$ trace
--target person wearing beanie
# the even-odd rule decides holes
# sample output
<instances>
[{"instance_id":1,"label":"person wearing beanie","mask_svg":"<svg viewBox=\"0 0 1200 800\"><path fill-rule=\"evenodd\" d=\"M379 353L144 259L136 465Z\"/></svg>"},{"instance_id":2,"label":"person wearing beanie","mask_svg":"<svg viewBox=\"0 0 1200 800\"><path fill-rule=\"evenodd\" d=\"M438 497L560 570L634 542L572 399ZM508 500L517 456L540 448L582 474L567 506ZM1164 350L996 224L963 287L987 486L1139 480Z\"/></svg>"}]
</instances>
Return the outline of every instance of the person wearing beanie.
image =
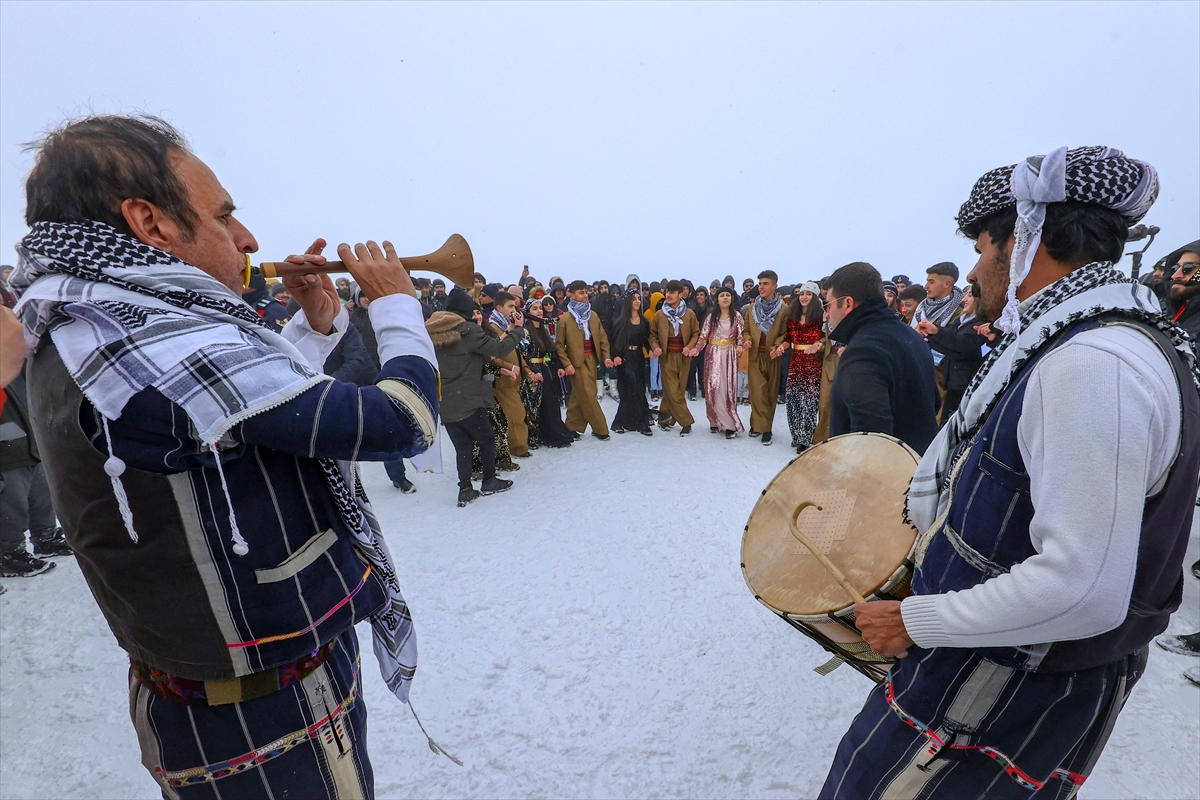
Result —
<instances>
[{"instance_id":1,"label":"person wearing beanie","mask_svg":"<svg viewBox=\"0 0 1200 800\"><path fill-rule=\"evenodd\" d=\"M515 324L501 337L490 336L473 319L477 305L466 292L456 287L448 293L446 310L436 312L425 322L438 362L441 379L441 405L443 426L455 449L459 490L458 506L465 506L480 496L505 491L513 486L511 480L497 478L494 434L486 413L496 405L490 380L486 380L486 366L490 358L502 358L512 352L524 336L524 329ZM472 484L472 445L479 447L483 480L479 491Z\"/></svg>"},{"instance_id":2,"label":"person wearing beanie","mask_svg":"<svg viewBox=\"0 0 1200 800\"><path fill-rule=\"evenodd\" d=\"M269 293L265 278L261 275L255 275L251 277L249 286L242 291L242 299L253 308L262 320L273 330L277 332L282 331L290 317L286 307Z\"/></svg>"},{"instance_id":3,"label":"person wearing beanie","mask_svg":"<svg viewBox=\"0 0 1200 800\"><path fill-rule=\"evenodd\" d=\"M1155 167L1110 147L1091 146L1059 149L990 171L977 180L955 219L960 232L974 242L980 257L968 279L980 287L979 314L1001 333L960 405L922 455L908 490L906 514L918 532L910 597L856 604L855 623L874 652L896 660L841 739L820 797L826 800L900 795L934 800L969 797L1075 797L1101 755L1132 690L1146 670L1149 641L1162 632L1181 603L1183 562L1190 538L1200 466L1200 378L1188 336L1161 312L1151 290L1117 268L1130 227L1144 218L1159 193ZM839 385L863 326L852 333L837 374ZM856 308L834 330L835 337L863 309ZM835 275L834 297L851 296Z\"/></svg>"},{"instance_id":4,"label":"person wearing beanie","mask_svg":"<svg viewBox=\"0 0 1200 800\"><path fill-rule=\"evenodd\" d=\"M577 280L569 285L570 298L566 313L557 326L556 348L566 375L570 376L572 387L568 404L566 425L574 434L581 434L590 424L593 436L603 441L610 439L608 426L596 396L597 389L596 374L597 366L601 364L610 369L613 365L610 355L608 337L587 299L587 283Z\"/></svg>"},{"instance_id":5,"label":"person wearing beanie","mask_svg":"<svg viewBox=\"0 0 1200 800\"><path fill-rule=\"evenodd\" d=\"M820 296L820 288L816 283L808 282L799 287L789 304L786 339L792 355L788 363L786 386L786 408L792 448L799 454L812 445L819 418L819 407L824 344L824 309Z\"/></svg>"},{"instance_id":6,"label":"person wearing beanie","mask_svg":"<svg viewBox=\"0 0 1200 800\"><path fill-rule=\"evenodd\" d=\"M699 325L694 314L682 297L684 287L680 281L672 280L666 284L665 300L660 313L656 314L649 329L649 342L651 356L658 359L662 377L663 395L658 415L659 425L662 430L668 430L677 422L681 424L680 436L689 436L695 420L687 405L686 386L692 358L699 353L693 350L699 337Z\"/></svg>"},{"instance_id":7,"label":"person wearing beanie","mask_svg":"<svg viewBox=\"0 0 1200 800\"><path fill-rule=\"evenodd\" d=\"M892 277L890 282L896 286L898 295L903 292L912 285L908 276L904 275L897 275Z\"/></svg>"}]
</instances>

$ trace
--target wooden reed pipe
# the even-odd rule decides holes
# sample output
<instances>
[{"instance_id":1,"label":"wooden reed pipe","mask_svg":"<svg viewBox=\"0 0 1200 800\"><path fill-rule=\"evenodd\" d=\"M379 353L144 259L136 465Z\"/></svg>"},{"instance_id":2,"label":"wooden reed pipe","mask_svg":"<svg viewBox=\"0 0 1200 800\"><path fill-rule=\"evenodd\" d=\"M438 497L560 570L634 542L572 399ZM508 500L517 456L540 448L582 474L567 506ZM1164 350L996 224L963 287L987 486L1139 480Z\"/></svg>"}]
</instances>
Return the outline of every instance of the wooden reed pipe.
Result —
<instances>
[{"instance_id":1,"label":"wooden reed pipe","mask_svg":"<svg viewBox=\"0 0 1200 800\"><path fill-rule=\"evenodd\" d=\"M433 272L441 275L460 288L470 288L474 272L473 255L466 240L460 234L452 234L439 250L425 255L399 258L403 267L410 272L416 270ZM247 254L245 279L247 287L252 275L258 274L266 278L278 278L294 275L344 273L349 271L341 260L331 260L320 266L313 264L297 264L287 261L262 263L255 267Z\"/></svg>"}]
</instances>

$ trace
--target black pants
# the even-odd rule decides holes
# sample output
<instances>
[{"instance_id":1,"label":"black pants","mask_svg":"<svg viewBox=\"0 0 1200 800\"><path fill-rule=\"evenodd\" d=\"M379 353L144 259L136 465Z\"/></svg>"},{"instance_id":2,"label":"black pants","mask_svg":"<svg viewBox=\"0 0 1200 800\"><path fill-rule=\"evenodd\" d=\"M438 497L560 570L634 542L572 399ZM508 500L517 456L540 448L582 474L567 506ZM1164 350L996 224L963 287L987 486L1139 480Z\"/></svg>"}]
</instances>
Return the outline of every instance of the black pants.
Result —
<instances>
[{"instance_id":1,"label":"black pants","mask_svg":"<svg viewBox=\"0 0 1200 800\"><path fill-rule=\"evenodd\" d=\"M495 460L495 446L493 430L485 409L478 409L469 416L456 422L445 422L444 426L456 452L456 462L459 489L472 488L471 476L472 472L472 444L478 445L480 452L483 476L485 481L495 478L496 473Z\"/></svg>"},{"instance_id":2,"label":"black pants","mask_svg":"<svg viewBox=\"0 0 1200 800\"><path fill-rule=\"evenodd\" d=\"M406 480L406 469L403 459L398 459L400 460L384 462L384 467L389 479L394 483L398 483Z\"/></svg>"}]
</instances>

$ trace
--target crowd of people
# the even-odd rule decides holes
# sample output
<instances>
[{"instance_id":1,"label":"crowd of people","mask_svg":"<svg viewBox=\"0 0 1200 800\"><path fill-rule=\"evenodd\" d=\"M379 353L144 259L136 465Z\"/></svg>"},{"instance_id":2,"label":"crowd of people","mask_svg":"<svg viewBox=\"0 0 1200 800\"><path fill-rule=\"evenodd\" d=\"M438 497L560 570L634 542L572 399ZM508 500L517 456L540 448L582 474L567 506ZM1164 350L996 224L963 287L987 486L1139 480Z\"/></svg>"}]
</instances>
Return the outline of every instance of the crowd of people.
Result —
<instances>
[{"instance_id":1,"label":"crowd of people","mask_svg":"<svg viewBox=\"0 0 1200 800\"><path fill-rule=\"evenodd\" d=\"M1069 796L1086 778L1145 663L1146 648L1181 602L1180 573L1200 477L1200 374L1193 349L1200 330L1200 240L1170 253L1137 285L1117 269L1129 227L1142 219L1159 193L1155 169L1108 147L1064 148L983 175L955 220L981 257L966 279L950 261L928 266L923 286L856 261L818 279L781 286L775 270L698 286L685 279L538 282L528 271L506 286L477 273L468 288L409 276L389 242L337 247L354 280L311 274L243 284L244 257L259 247L218 179L169 124L151 117L96 116L65 124L36 145L18 264L1 272L0 567L5 578L39 575L73 554L119 644L130 656L130 708L144 763L167 797L198 796L219 786L251 796L372 796L355 623L370 622L375 655L388 689L404 702L416 668L416 643L387 542L361 483L357 462L382 461L397 490L415 492L404 462L428 453L442 430L454 446L459 506L512 487L519 460L593 436L694 432L689 402L703 398L710 435L737 440L749 405L749 438L770 446L780 404L797 454L829 437L854 432L888 433L921 455L904 512L919 532L911 597L855 605L855 624L876 654L898 659L841 741L821 797L874 797L904 782L899 796L961 797L1010 779L1028 796L1055 780ZM1159 637L1164 649L1200 656L1200 635ZM326 242L318 240L292 263L321 265ZM244 752L248 727L264 745ZM600 403L606 394L617 404L610 421Z\"/></svg>"}]
</instances>

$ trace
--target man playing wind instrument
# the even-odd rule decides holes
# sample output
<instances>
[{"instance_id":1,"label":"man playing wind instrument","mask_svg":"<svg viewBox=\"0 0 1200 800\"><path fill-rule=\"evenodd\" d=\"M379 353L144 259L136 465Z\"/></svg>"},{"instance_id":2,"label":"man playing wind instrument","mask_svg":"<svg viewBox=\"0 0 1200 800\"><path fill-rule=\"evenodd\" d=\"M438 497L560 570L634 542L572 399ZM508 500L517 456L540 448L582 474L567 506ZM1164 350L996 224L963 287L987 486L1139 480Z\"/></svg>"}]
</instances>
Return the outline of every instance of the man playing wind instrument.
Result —
<instances>
[{"instance_id":1,"label":"man playing wind instrument","mask_svg":"<svg viewBox=\"0 0 1200 800\"><path fill-rule=\"evenodd\" d=\"M32 416L59 518L93 594L121 647L129 653L131 714L145 765L166 797L371 797L373 788L355 623L370 620L376 657L390 691L405 702L416 665L415 637L388 548L352 463L358 460L393 461L423 452L433 441L438 417L436 362L412 283L389 242L338 246L339 255L367 297L383 368L365 389L324 376L320 367L350 323L328 276L308 275L283 279L301 309L278 334L239 296L245 255L259 247L216 177L169 124L152 117L96 116L65 125L40 140L26 186L29 233L21 242L14 285L23 292L18 310L33 348L28 366ZM324 264L320 238L296 263Z\"/></svg>"}]
</instances>

